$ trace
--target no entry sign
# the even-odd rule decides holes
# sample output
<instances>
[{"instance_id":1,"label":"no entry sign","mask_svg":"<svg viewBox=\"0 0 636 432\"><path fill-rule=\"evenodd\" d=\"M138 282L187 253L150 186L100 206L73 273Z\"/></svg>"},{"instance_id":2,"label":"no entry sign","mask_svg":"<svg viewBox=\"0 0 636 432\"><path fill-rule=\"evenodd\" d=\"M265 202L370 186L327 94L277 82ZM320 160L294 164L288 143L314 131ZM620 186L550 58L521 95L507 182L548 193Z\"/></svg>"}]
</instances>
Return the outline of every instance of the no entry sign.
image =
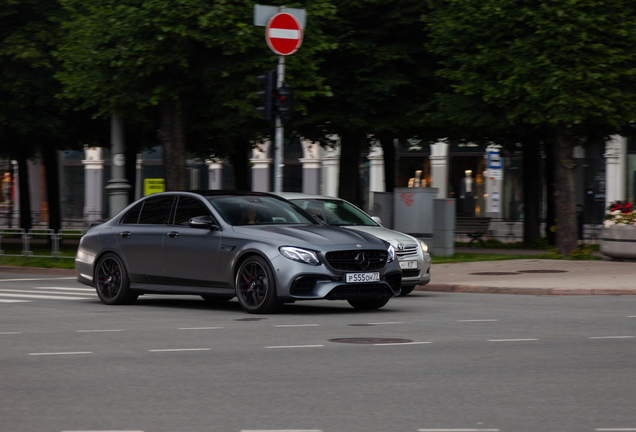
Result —
<instances>
[{"instance_id":1,"label":"no entry sign","mask_svg":"<svg viewBox=\"0 0 636 432\"><path fill-rule=\"evenodd\" d=\"M279 13L271 18L266 27L266 40L270 48L277 54L282 56L293 54L301 45L303 37L303 32L300 24L296 17L287 13Z\"/></svg>"}]
</instances>

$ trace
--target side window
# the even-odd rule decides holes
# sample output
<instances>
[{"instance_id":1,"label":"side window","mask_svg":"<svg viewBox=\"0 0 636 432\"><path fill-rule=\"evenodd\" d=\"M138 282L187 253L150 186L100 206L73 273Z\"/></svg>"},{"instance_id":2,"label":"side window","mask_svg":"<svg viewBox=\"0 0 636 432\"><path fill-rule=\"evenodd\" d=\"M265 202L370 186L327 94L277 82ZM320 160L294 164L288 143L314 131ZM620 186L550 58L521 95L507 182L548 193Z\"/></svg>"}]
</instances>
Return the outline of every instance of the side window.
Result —
<instances>
[{"instance_id":1,"label":"side window","mask_svg":"<svg viewBox=\"0 0 636 432\"><path fill-rule=\"evenodd\" d=\"M162 196L150 198L144 201L144 205L139 220L138 224L167 224L174 196Z\"/></svg>"},{"instance_id":2,"label":"side window","mask_svg":"<svg viewBox=\"0 0 636 432\"><path fill-rule=\"evenodd\" d=\"M210 216L210 213L206 206L198 199L191 197L180 196L178 202L176 211L174 224L177 225L188 226L188 223L191 218L199 216Z\"/></svg>"},{"instance_id":3,"label":"side window","mask_svg":"<svg viewBox=\"0 0 636 432\"><path fill-rule=\"evenodd\" d=\"M137 204L126 213L122 219L121 218L120 224L137 224L141 210L143 206L144 202L141 202Z\"/></svg>"}]
</instances>

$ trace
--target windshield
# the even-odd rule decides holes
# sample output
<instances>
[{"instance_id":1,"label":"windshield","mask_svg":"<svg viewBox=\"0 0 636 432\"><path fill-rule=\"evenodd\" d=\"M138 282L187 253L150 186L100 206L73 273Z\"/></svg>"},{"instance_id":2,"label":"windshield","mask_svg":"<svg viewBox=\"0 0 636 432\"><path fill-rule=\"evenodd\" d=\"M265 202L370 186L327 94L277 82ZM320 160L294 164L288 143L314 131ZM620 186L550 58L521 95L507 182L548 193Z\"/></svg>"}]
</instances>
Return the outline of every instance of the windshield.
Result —
<instances>
[{"instance_id":1,"label":"windshield","mask_svg":"<svg viewBox=\"0 0 636 432\"><path fill-rule=\"evenodd\" d=\"M359 226L380 226L361 210L346 201L330 199L294 199L293 202L329 225L344 226L350 225Z\"/></svg>"},{"instance_id":2,"label":"windshield","mask_svg":"<svg viewBox=\"0 0 636 432\"><path fill-rule=\"evenodd\" d=\"M229 225L275 224L319 224L316 220L300 208L285 200L264 196L230 196L206 197Z\"/></svg>"}]
</instances>

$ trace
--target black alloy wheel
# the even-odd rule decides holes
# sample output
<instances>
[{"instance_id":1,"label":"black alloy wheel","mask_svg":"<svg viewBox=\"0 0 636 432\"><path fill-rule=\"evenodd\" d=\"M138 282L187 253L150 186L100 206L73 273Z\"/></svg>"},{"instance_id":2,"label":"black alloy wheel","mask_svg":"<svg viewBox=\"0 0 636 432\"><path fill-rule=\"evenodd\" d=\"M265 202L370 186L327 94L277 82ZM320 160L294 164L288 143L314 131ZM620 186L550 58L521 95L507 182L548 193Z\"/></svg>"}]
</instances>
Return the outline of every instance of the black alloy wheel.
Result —
<instances>
[{"instance_id":1,"label":"black alloy wheel","mask_svg":"<svg viewBox=\"0 0 636 432\"><path fill-rule=\"evenodd\" d=\"M137 299L138 295L130 291L129 286L129 280L123 264L120 258L116 254L108 253L101 258L96 266L95 275L95 284L97 293L101 301L106 304L111 305L129 304L133 302Z\"/></svg>"},{"instance_id":2,"label":"black alloy wheel","mask_svg":"<svg viewBox=\"0 0 636 432\"><path fill-rule=\"evenodd\" d=\"M356 309L361 310L372 310L379 309L386 305L390 299L390 297L380 297L382 298L366 299L351 299L347 300L350 305Z\"/></svg>"},{"instance_id":3,"label":"black alloy wheel","mask_svg":"<svg viewBox=\"0 0 636 432\"><path fill-rule=\"evenodd\" d=\"M280 309L281 304L277 296L275 280L269 265L264 259L258 256L251 256L242 263L236 275L236 291L237 297L242 308L249 313L274 313Z\"/></svg>"}]
</instances>

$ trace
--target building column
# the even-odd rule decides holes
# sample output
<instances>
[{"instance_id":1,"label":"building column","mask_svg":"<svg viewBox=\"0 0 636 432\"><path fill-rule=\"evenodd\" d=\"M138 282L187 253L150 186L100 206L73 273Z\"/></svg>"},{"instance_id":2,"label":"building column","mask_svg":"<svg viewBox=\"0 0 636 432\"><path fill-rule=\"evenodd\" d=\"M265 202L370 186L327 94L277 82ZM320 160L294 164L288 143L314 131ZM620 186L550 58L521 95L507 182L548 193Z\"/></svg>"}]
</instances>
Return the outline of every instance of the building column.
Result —
<instances>
[{"instance_id":1,"label":"building column","mask_svg":"<svg viewBox=\"0 0 636 432\"><path fill-rule=\"evenodd\" d=\"M321 154L320 143L302 139L301 144L303 151L303 158L299 159L302 165L303 174L302 189L302 193L316 194L320 194Z\"/></svg>"},{"instance_id":2,"label":"building column","mask_svg":"<svg viewBox=\"0 0 636 432\"><path fill-rule=\"evenodd\" d=\"M18 160L12 160L11 163L13 167L13 176L14 180L13 187L13 200L12 213L11 226L20 227L20 208L19 185L19 177Z\"/></svg>"},{"instance_id":3,"label":"building column","mask_svg":"<svg viewBox=\"0 0 636 432\"><path fill-rule=\"evenodd\" d=\"M81 160L85 170L85 178L84 195L85 197L83 210L84 220L89 223L94 222L102 218L103 204L103 173L104 161L102 158L102 149L98 147L95 148L85 147L85 160Z\"/></svg>"},{"instance_id":4,"label":"building column","mask_svg":"<svg viewBox=\"0 0 636 432\"><path fill-rule=\"evenodd\" d=\"M136 159L135 183L135 200L139 199L143 196L144 192L143 187L143 154L138 152Z\"/></svg>"},{"instance_id":5,"label":"building column","mask_svg":"<svg viewBox=\"0 0 636 432\"><path fill-rule=\"evenodd\" d=\"M434 144L430 144L431 154L429 158L431 167L431 183L430 187L438 189L437 198L448 198L449 166L449 144L443 139Z\"/></svg>"},{"instance_id":6,"label":"building column","mask_svg":"<svg viewBox=\"0 0 636 432\"><path fill-rule=\"evenodd\" d=\"M338 193L339 180L340 144L339 139L337 143L334 147L327 147L324 152L324 155L321 161L322 169L322 184L321 195L337 197Z\"/></svg>"},{"instance_id":7,"label":"building column","mask_svg":"<svg viewBox=\"0 0 636 432\"><path fill-rule=\"evenodd\" d=\"M257 145L252 151L252 157L250 160L252 167L251 171L252 177L252 191L259 192L270 192L270 166L272 162L272 159L268 157L271 145L271 141L265 139L264 142Z\"/></svg>"},{"instance_id":8,"label":"building column","mask_svg":"<svg viewBox=\"0 0 636 432\"><path fill-rule=\"evenodd\" d=\"M209 190L222 190L222 185L223 163L222 159L216 158L212 159L207 159L206 162L208 169L208 186Z\"/></svg>"},{"instance_id":9,"label":"building column","mask_svg":"<svg viewBox=\"0 0 636 432\"><path fill-rule=\"evenodd\" d=\"M109 194L110 217L113 217L126 207L129 203L128 196L130 185L125 177L125 166L126 162L125 157L124 124L119 114L112 114L111 119L111 177L106 188Z\"/></svg>"},{"instance_id":10,"label":"building column","mask_svg":"<svg viewBox=\"0 0 636 432\"><path fill-rule=\"evenodd\" d=\"M626 200L627 196L626 182L627 180L627 138L617 135L612 135L610 139L606 143L604 156L606 160L606 181L605 204L606 208L613 202L618 200L622 201Z\"/></svg>"},{"instance_id":11,"label":"building column","mask_svg":"<svg viewBox=\"0 0 636 432\"><path fill-rule=\"evenodd\" d=\"M374 192L385 192L385 174L383 150L379 142L376 144L372 144L369 150L368 159L370 163L369 170L369 189L368 208L373 208L373 200Z\"/></svg>"}]
</instances>

